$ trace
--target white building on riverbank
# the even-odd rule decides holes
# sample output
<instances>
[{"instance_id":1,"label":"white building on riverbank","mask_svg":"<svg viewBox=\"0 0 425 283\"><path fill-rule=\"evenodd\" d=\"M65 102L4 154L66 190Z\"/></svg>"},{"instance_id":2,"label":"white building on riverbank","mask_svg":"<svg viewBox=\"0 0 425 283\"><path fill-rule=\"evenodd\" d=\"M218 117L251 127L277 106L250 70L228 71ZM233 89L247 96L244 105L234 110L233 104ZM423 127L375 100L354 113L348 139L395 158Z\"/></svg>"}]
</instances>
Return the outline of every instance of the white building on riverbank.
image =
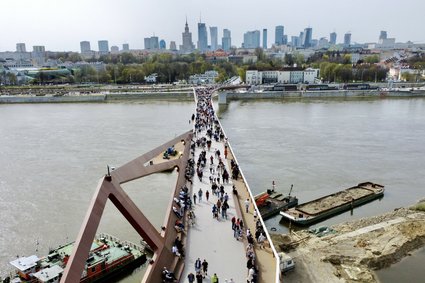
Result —
<instances>
[{"instance_id":1,"label":"white building on riverbank","mask_svg":"<svg viewBox=\"0 0 425 283\"><path fill-rule=\"evenodd\" d=\"M266 84L275 83L282 83L293 84L300 83L311 84L316 83L319 79L320 70L311 68L303 69L295 68L288 69L273 71L266 71L250 70L246 71L246 84L256 85L266 83Z\"/></svg>"}]
</instances>

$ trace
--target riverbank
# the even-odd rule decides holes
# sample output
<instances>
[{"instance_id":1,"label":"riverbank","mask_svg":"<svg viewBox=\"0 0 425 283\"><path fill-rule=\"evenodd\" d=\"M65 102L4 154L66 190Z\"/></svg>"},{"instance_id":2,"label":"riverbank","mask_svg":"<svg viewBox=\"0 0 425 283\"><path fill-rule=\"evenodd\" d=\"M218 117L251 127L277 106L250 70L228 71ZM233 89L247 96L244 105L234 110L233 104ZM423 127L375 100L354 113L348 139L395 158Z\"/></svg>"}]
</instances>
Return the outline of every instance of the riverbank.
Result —
<instances>
[{"instance_id":1,"label":"riverbank","mask_svg":"<svg viewBox=\"0 0 425 283\"><path fill-rule=\"evenodd\" d=\"M323 235L311 233L306 230L296 232L292 232L288 235L272 235L273 243L293 257L296 263L296 270L285 278L287 282L379 282L374 271L387 267L401 260L415 250L425 246L425 200L409 208L401 208L381 215L335 225Z\"/></svg>"},{"instance_id":2,"label":"riverbank","mask_svg":"<svg viewBox=\"0 0 425 283\"><path fill-rule=\"evenodd\" d=\"M399 90L395 91L371 90L334 90L332 91L285 91L263 92L233 92L229 93L223 92L219 93L219 104L225 104L232 100L267 99L300 99L304 98L308 99L313 98L380 98L392 97L396 98L419 97L425 97L425 90L403 91Z\"/></svg>"},{"instance_id":3,"label":"riverbank","mask_svg":"<svg viewBox=\"0 0 425 283\"><path fill-rule=\"evenodd\" d=\"M166 99L183 101L189 101L193 100L193 94L186 92L154 92L150 93L140 92L141 93L132 92L130 93L116 93L100 94L74 95L64 95L60 96L48 95L42 96L28 95L0 96L0 104L32 103L84 103L97 102L95 103L103 102L125 100L159 99Z\"/></svg>"}]
</instances>

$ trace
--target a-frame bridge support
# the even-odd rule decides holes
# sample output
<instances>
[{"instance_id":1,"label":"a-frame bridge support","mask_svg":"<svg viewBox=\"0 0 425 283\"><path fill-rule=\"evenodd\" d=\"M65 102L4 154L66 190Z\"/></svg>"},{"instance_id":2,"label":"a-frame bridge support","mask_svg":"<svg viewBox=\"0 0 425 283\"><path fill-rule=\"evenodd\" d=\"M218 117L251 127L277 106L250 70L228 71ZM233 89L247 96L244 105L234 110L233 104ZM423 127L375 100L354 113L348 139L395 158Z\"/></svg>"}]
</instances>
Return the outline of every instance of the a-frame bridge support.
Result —
<instances>
[{"instance_id":1,"label":"a-frame bridge support","mask_svg":"<svg viewBox=\"0 0 425 283\"><path fill-rule=\"evenodd\" d=\"M79 282L103 213L106 204L109 198L127 220L154 251L153 260L149 265L142 282L162 282L161 273L164 266L175 271L177 277L184 267L184 262L172 254L171 248L177 235L174 225L177 218L173 212L172 208L174 196L178 198L179 189L186 184L185 171L190 155L190 148L192 137L192 131L189 131L116 169L101 179L95 192L75 243L74 248L60 283L75 283ZM178 168L178 177L175 189L170 197L163 226L165 229L158 231L149 221L121 187L121 184L147 176L154 173L170 170ZM177 156L162 160L162 153L172 146L183 149Z\"/></svg>"}]
</instances>

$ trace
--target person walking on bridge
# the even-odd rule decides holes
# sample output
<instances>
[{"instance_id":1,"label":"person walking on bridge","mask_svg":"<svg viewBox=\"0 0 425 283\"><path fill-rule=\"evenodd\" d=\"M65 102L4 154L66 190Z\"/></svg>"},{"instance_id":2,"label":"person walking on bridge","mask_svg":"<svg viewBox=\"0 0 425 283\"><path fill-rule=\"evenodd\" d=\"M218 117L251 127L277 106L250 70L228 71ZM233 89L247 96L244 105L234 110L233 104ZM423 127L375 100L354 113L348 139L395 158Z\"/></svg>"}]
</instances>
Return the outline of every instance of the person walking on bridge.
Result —
<instances>
[{"instance_id":1,"label":"person walking on bridge","mask_svg":"<svg viewBox=\"0 0 425 283\"><path fill-rule=\"evenodd\" d=\"M202 200L202 198L203 192L201 187L198 192L199 202L200 204Z\"/></svg>"},{"instance_id":2,"label":"person walking on bridge","mask_svg":"<svg viewBox=\"0 0 425 283\"><path fill-rule=\"evenodd\" d=\"M219 279L217 275L216 274L215 272L214 274L211 278L211 283L219 283Z\"/></svg>"},{"instance_id":3,"label":"person walking on bridge","mask_svg":"<svg viewBox=\"0 0 425 283\"><path fill-rule=\"evenodd\" d=\"M245 202L244 202L246 210L246 214L247 213L249 212L249 208L250 202L248 198L247 198Z\"/></svg>"},{"instance_id":4,"label":"person walking on bridge","mask_svg":"<svg viewBox=\"0 0 425 283\"><path fill-rule=\"evenodd\" d=\"M188 279L189 283L193 283L195 280L195 276L191 271L188 275Z\"/></svg>"}]
</instances>

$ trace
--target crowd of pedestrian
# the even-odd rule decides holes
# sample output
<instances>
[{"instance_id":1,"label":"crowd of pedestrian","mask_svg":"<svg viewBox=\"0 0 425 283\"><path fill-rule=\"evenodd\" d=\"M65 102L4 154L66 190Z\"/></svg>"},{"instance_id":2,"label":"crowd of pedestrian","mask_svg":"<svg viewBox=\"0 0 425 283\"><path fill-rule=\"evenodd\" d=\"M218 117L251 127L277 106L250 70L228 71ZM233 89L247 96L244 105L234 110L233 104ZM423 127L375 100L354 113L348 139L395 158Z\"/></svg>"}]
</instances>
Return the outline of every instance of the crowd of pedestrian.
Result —
<instances>
[{"instance_id":1,"label":"crowd of pedestrian","mask_svg":"<svg viewBox=\"0 0 425 283\"><path fill-rule=\"evenodd\" d=\"M184 220L186 215L190 226L195 225L195 208L205 203L211 207L212 218L218 221L224 221L228 220L229 196L225 189L229 185L230 177L236 181L240 175L239 168L234 159L230 160L230 171L226 166L228 155L228 142L215 115L212 105L211 95L213 88L196 88L197 104L196 113L191 116L189 123L193 123L194 131L194 137L190 146L191 156L185 171L186 182L191 184L192 194L186 186L180 188L179 197L174 197L173 210L178 218L175 225L178 232L185 232ZM260 223L253 235L246 227L243 220L231 215L231 224L234 238L240 242L245 236L248 242L246 253L248 273L247 282L252 283L257 282L258 270L256 266L254 248L254 239L262 249L265 239L265 235ZM219 283L219 278L217 274L208 275L209 264L206 259L198 257L194 264L194 270L187 275L188 282L204 282ZM178 236L172 245L172 252L177 257L183 258L185 254L184 246ZM166 280L175 280L174 275L164 267L163 282L174 282ZM224 142L224 150L222 153L219 148L215 148L213 142ZM194 187L193 179L195 174L202 186ZM233 196L237 197L238 193L236 188L233 184L232 190ZM224 279L224 283L234 283L233 279ZM249 200L247 200L246 212L249 208ZM199 153L195 157L195 152Z\"/></svg>"}]
</instances>

